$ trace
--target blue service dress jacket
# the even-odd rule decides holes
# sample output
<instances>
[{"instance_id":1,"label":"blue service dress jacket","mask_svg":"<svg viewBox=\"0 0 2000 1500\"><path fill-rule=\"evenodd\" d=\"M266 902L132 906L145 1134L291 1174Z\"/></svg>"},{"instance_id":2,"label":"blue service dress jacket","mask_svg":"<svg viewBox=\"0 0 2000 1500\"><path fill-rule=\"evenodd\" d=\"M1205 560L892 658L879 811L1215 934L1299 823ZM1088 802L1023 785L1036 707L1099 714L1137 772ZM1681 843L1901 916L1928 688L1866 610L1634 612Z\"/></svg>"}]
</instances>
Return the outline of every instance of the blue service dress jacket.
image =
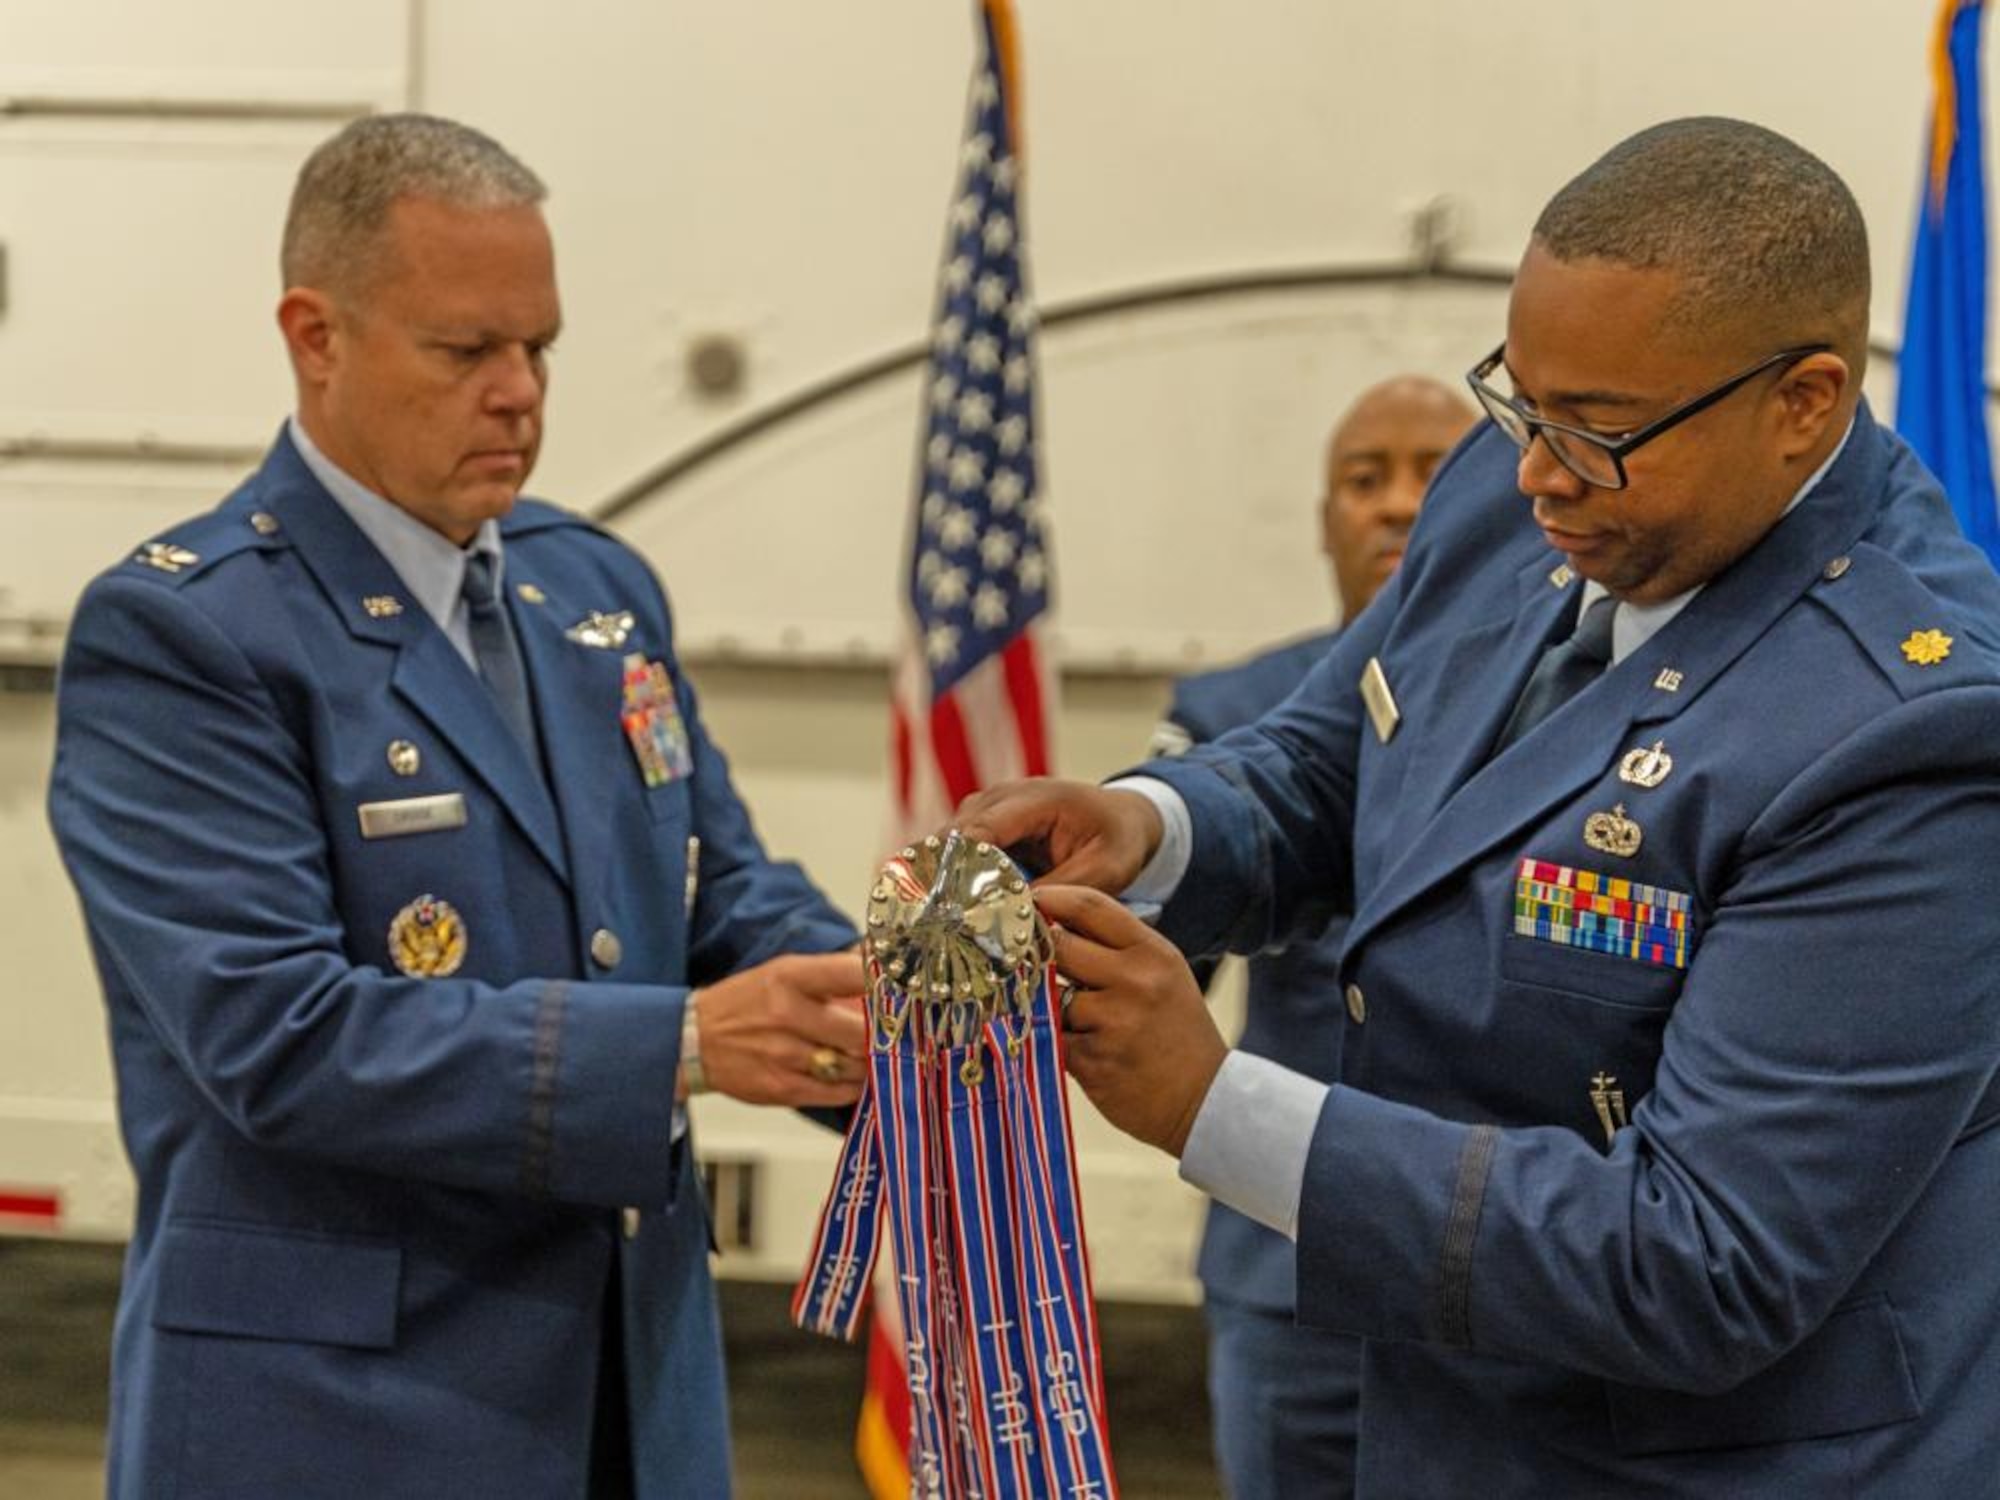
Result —
<instances>
[{"instance_id":1,"label":"blue service dress jacket","mask_svg":"<svg viewBox=\"0 0 2000 1500\"><path fill-rule=\"evenodd\" d=\"M1436 478L1403 568L1291 700L1256 726L1147 769L1187 798L1195 831L1192 866L1161 925L1184 949L1253 951L1352 909L1340 976L1356 1016L1310 1148L1298 1221L1301 1318L1365 1337L1358 1488L1361 1497L1921 1496L1995 1493L2000 1454L2000 926L2000 580L1958 533L1934 479L1865 409L1821 486L1662 630L1497 757L1489 752L1544 644L1574 622L1579 584L1547 548L1514 484L1515 450L1486 424ZM1373 660L1388 694L1358 689Z\"/></svg>"},{"instance_id":2,"label":"blue service dress jacket","mask_svg":"<svg viewBox=\"0 0 2000 1500\"><path fill-rule=\"evenodd\" d=\"M1249 959L1248 997L1239 1050L1275 1060L1323 1082L1337 1079L1344 1019L1338 970L1346 917L1338 916L1321 933ZM1269 649L1246 661L1177 680L1166 719L1194 744L1206 743L1255 720L1284 700L1327 652L1336 633L1322 632ZM1196 1268L1207 1297L1290 1320L1295 1304L1295 1246L1286 1238L1220 1203L1210 1204Z\"/></svg>"},{"instance_id":3,"label":"blue service dress jacket","mask_svg":"<svg viewBox=\"0 0 2000 1500\"><path fill-rule=\"evenodd\" d=\"M687 990L787 950L836 950L853 932L795 867L767 858L675 660L667 603L646 565L621 543L561 509L523 500L503 523L508 603L532 688L547 776L509 731L492 695L282 437L258 473L215 511L171 530L93 582L75 615L60 678L51 818L82 903L108 1007L122 1127L139 1192L116 1330L109 1461L115 1496L196 1497L582 1496L597 1401L625 1401L638 1495L710 1498L728 1493L728 1431L700 1178L672 1119L681 1019ZM608 1284L617 1286L625 1391L597 1391ZM629 711L660 753L647 775L620 715Z\"/></svg>"}]
</instances>

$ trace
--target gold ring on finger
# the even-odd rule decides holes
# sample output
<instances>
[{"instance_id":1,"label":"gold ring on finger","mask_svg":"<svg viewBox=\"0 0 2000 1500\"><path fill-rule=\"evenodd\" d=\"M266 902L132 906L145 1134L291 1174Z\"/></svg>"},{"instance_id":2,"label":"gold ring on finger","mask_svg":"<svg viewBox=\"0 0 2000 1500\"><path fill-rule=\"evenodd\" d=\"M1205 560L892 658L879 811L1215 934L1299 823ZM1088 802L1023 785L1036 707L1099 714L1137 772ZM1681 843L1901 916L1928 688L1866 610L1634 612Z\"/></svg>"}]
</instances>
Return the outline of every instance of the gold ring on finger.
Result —
<instances>
[{"instance_id":1,"label":"gold ring on finger","mask_svg":"<svg viewBox=\"0 0 2000 1500\"><path fill-rule=\"evenodd\" d=\"M839 1081L842 1074L842 1067L839 1053L831 1047L819 1047L814 1050L810 1058L809 1069L811 1076L818 1081L830 1083Z\"/></svg>"}]
</instances>

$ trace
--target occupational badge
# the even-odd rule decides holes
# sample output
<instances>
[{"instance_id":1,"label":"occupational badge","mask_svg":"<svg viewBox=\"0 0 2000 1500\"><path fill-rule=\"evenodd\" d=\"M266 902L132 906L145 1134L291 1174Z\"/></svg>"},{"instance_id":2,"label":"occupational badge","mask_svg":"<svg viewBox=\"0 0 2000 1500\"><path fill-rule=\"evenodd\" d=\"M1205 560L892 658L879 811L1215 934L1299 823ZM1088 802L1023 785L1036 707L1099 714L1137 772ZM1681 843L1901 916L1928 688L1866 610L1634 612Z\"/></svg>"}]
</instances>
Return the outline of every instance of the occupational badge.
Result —
<instances>
[{"instance_id":1,"label":"occupational badge","mask_svg":"<svg viewBox=\"0 0 2000 1500\"><path fill-rule=\"evenodd\" d=\"M654 788L692 772L691 748L685 724L678 707L673 682L663 663L647 659L643 654L633 653L624 657L621 721L647 787Z\"/></svg>"},{"instance_id":2,"label":"occupational badge","mask_svg":"<svg viewBox=\"0 0 2000 1500\"><path fill-rule=\"evenodd\" d=\"M629 611L610 613L593 611L565 631L566 637L572 641L592 648L609 650L622 648L635 627L635 616Z\"/></svg>"},{"instance_id":3,"label":"occupational badge","mask_svg":"<svg viewBox=\"0 0 2000 1500\"><path fill-rule=\"evenodd\" d=\"M1623 857L1631 857L1637 853L1643 840L1643 831L1637 823L1626 816L1624 804L1619 803L1610 811L1593 813L1585 821L1583 833L1584 843L1593 850Z\"/></svg>"},{"instance_id":4,"label":"occupational badge","mask_svg":"<svg viewBox=\"0 0 2000 1500\"><path fill-rule=\"evenodd\" d=\"M1620 761L1618 772L1620 781L1643 788L1650 789L1658 787L1672 771L1674 763L1672 756L1667 752L1662 741L1656 741L1650 748L1633 748Z\"/></svg>"},{"instance_id":5,"label":"occupational badge","mask_svg":"<svg viewBox=\"0 0 2000 1500\"><path fill-rule=\"evenodd\" d=\"M400 910L392 921L387 935L390 957L398 971L413 978L446 977L459 970L467 951L468 937L460 914L448 903L426 892Z\"/></svg>"},{"instance_id":6,"label":"occupational badge","mask_svg":"<svg viewBox=\"0 0 2000 1500\"><path fill-rule=\"evenodd\" d=\"M1902 653L1909 663L1921 666L1930 666L1943 662L1949 655L1955 639L1935 628L1914 632L1900 644Z\"/></svg>"},{"instance_id":7,"label":"occupational badge","mask_svg":"<svg viewBox=\"0 0 2000 1500\"><path fill-rule=\"evenodd\" d=\"M1604 1133L1607 1147L1613 1144L1617 1130L1629 1124L1625 1095L1615 1076L1601 1071L1592 1077L1589 1097Z\"/></svg>"},{"instance_id":8,"label":"occupational badge","mask_svg":"<svg viewBox=\"0 0 2000 1500\"><path fill-rule=\"evenodd\" d=\"M885 864L870 895L864 951L871 1066L792 1306L799 1326L850 1340L862 1322L872 1270L885 1241L892 1249L910 1398L909 1465L918 1495L1115 1496L1103 1402L1102 1370L1066 1092L1053 944L1020 871L1003 852L952 833L908 847Z\"/></svg>"}]
</instances>

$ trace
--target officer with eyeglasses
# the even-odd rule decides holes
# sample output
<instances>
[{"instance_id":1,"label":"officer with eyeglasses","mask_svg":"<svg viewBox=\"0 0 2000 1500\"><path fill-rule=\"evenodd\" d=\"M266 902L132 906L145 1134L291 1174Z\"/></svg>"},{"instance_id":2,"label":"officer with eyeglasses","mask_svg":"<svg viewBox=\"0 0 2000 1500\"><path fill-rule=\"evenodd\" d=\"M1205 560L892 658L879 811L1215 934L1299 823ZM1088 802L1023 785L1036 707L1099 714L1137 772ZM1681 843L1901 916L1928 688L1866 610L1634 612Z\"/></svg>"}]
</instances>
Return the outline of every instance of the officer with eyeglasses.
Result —
<instances>
[{"instance_id":1,"label":"officer with eyeglasses","mask_svg":"<svg viewBox=\"0 0 2000 1500\"><path fill-rule=\"evenodd\" d=\"M1519 264L1502 347L1470 373L1483 422L1439 472L1401 569L1291 698L1253 725L1101 788L1035 782L994 789L960 811L969 832L1006 843L1037 840L1054 861L1039 894L1076 996L1067 1013L1071 1070L1115 1124L1180 1158L1185 1179L1296 1240L1299 1320L1364 1339L1356 1491L1361 1497L1991 1495L2000 1411L2000 914L1989 875L2000 840L2000 579L1958 533L1937 482L1861 400L1871 275L1861 213L1835 172L1785 137L1739 121L1694 118L1652 127L1613 148L1550 201ZM1256 952L1350 913L1337 982L1348 1020L1338 1080L1328 1086L1223 1045L1181 953Z\"/></svg>"}]
</instances>

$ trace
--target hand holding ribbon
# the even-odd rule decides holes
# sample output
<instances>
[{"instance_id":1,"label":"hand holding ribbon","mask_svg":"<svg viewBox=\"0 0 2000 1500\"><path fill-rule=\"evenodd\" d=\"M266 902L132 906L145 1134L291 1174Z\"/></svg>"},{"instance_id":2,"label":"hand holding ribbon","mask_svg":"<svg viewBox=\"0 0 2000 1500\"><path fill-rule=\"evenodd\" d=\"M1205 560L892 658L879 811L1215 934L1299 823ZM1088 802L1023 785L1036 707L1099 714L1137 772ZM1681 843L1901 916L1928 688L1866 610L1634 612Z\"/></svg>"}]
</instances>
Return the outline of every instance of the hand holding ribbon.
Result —
<instances>
[{"instance_id":1,"label":"hand holding ribbon","mask_svg":"<svg viewBox=\"0 0 2000 1500\"><path fill-rule=\"evenodd\" d=\"M1040 910L1054 926L1056 967L1076 988L1064 1015L1066 1067L1102 1113L1121 1130L1178 1158L1204 1098L1229 1051L1187 962L1175 946L1108 895L1076 886L1043 886L1035 893Z\"/></svg>"}]
</instances>

